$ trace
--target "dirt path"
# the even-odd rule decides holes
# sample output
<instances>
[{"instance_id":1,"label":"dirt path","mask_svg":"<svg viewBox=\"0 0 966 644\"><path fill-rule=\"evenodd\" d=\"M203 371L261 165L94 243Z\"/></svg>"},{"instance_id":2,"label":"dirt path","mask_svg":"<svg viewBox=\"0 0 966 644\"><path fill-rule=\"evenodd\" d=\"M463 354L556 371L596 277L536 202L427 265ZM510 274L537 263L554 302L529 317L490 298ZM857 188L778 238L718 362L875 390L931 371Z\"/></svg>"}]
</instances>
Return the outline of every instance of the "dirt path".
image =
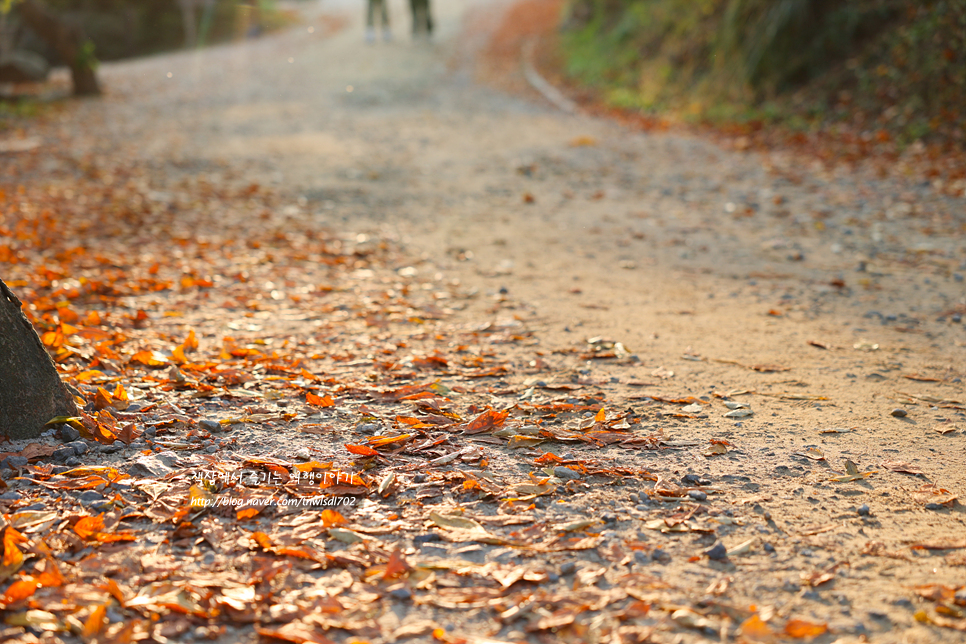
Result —
<instances>
[{"instance_id":1,"label":"dirt path","mask_svg":"<svg viewBox=\"0 0 966 644\"><path fill-rule=\"evenodd\" d=\"M474 60L500 19L500 5L435 0L438 36L433 43L410 43L403 3L391 3L396 41L364 45L359 7L323 3L306 11L306 25L255 42L104 66L109 98L64 115L59 126L76 159L119 150L152 166L173 187L153 193L158 202L179 203L177 183L187 177L216 186L257 184L279 195L274 207L296 225L338 230L345 240L391 239L406 249L387 266L428 293L447 289L439 329L500 329L528 337L509 353L513 369L488 385L493 404L579 402L596 395L610 414L628 414L660 449L592 448L546 443L530 452L492 448L501 471L520 471L545 451L650 471L659 483L590 478L570 499L553 498L533 510L545 520L603 518L602 546L570 555L522 555L524 563L548 563L552 569L540 588L547 607L524 603L516 614L487 595L421 606L436 623L500 640L585 641L629 641L648 628L657 641L697 641L749 619L753 603L780 633L791 618L829 626L819 641L961 641L962 633L927 622L942 622L915 588L930 584L963 585L964 550L909 547L964 539L966 512L952 497L966 493L966 244L966 200L939 195L928 187L813 166L777 152L767 157L730 151L690 136L633 133L607 122L559 113L536 97L511 97L474 83ZM638 587L632 597L656 606L650 617L628 597L599 613L578 611L561 598L569 587L592 588ZM380 605L374 642L420 617L403 593ZM517 561L487 546L458 556L476 563ZM259 320L263 333L286 334L301 323L294 313L286 322ZM702 554L718 540L739 552L713 560ZM348 10L348 27L332 33L330 16ZM695 489L681 501L660 501L681 486ZM867 476L841 482L850 460ZM429 555L420 541L408 555L413 562ZM753 415L727 408L726 402L748 404Z\"/></svg>"}]
</instances>

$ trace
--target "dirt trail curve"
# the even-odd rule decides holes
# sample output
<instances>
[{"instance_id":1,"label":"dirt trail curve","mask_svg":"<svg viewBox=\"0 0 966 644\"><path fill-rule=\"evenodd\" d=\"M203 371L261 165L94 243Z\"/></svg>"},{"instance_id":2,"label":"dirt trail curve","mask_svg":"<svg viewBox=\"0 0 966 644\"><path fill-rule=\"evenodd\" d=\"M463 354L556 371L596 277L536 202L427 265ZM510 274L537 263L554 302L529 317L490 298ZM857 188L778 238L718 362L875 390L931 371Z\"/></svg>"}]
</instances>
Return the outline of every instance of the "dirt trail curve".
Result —
<instances>
[{"instance_id":1,"label":"dirt trail curve","mask_svg":"<svg viewBox=\"0 0 966 644\"><path fill-rule=\"evenodd\" d=\"M916 622L916 584L962 584L964 561L957 551L908 550L915 540L962 539L966 533L963 505L931 503L966 494L966 243L966 199L939 195L929 187L817 166L778 152L767 155L733 152L689 135L634 133L609 122L557 112L538 97L512 97L474 83L474 59L502 14L499 4L454 0L433 0L439 29L434 43L410 43L404 3L390 2L396 40L364 45L360 5L324 3L306 8L306 24L253 42L103 66L109 98L64 117L78 154L115 147L142 156L171 174L257 183L280 191L293 218L346 232L393 237L411 253L414 273L428 283L454 279L478 296L453 303L455 324L512 321L536 332L543 359L558 370L538 378L605 392L609 409L634 409L676 449L619 453L618 458L679 483L686 472L710 479L723 496L711 496L713 513L729 511L716 532L728 548L755 539L745 559L688 561L712 543L700 531L668 535L645 525L671 511L637 500L638 489L606 486L556 510L561 514L617 513L612 534L644 538L659 549L632 564L700 597L710 582L731 576L733 604L775 605L781 613L829 623L835 632L822 638L928 641L961 634ZM632 357L581 360L600 336L622 343ZM800 572L821 572L839 563L834 583L810 585ZM502 384L542 395L535 380L509 374ZM716 393L750 405L754 415L735 418ZM486 631L502 638L520 636L520 624L508 619ZM873 476L835 483L849 460ZM349 26L331 34L324 16L344 13ZM493 616L476 607L465 616L475 630ZM730 442L727 454L706 457L710 438ZM698 407L662 404L661 400L698 397ZM894 558L872 555L906 549ZM928 483L949 491L933 495ZM693 627L683 637L702 639Z\"/></svg>"}]
</instances>

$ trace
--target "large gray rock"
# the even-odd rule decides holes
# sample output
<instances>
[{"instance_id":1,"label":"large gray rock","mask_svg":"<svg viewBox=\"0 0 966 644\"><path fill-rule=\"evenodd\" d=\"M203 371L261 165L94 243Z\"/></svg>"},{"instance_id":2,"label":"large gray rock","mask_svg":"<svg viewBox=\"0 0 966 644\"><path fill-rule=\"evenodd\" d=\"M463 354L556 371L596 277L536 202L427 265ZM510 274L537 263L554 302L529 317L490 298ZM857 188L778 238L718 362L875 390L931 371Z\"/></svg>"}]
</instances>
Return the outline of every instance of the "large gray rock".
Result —
<instances>
[{"instance_id":1,"label":"large gray rock","mask_svg":"<svg viewBox=\"0 0 966 644\"><path fill-rule=\"evenodd\" d=\"M0 56L0 82L18 83L23 82L37 82L46 80L49 70L49 65L43 57L33 52L22 50L16 50L4 56Z\"/></svg>"}]
</instances>

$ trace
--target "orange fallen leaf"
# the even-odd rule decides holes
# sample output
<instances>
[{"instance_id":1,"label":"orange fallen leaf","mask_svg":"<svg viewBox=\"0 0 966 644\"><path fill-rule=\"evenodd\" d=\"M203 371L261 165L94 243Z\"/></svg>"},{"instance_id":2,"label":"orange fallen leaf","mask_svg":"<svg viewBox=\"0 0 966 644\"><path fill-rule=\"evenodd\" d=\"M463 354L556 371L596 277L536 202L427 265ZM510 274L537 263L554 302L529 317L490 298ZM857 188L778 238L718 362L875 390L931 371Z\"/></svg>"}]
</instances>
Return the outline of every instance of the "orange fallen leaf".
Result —
<instances>
[{"instance_id":1,"label":"orange fallen leaf","mask_svg":"<svg viewBox=\"0 0 966 644\"><path fill-rule=\"evenodd\" d=\"M405 575L411 568L404 558L400 549L396 548L391 554L386 566L383 576L383 580L391 580Z\"/></svg>"},{"instance_id":2,"label":"orange fallen leaf","mask_svg":"<svg viewBox=\"0 0 966 644\"><path fill-rule=\"evenodd\" d=\"M503 424L509 415L509 410L498 412L494 410L488 410L470 422L465 428L464 433L468 434L472 434L484 432Z\"/></svg>"},{"instance_id":3,"label":"orange fallen leaf","mask_svg":"<svg viewBox=\"0 0 966 644\"><path fill-rule=\"evenodd\" d=\"M89 516L81 518L74 526L75 533L83 539L90 539L99 533L103 531L105 527L102 514L97 516Z\"/></svg>"},{"instance_id":4,"label":"orange fallen leaf","mask_svg":"<svg viewBox=\"0 0 966 644\"><path fill-rule=\"evenodd\" d=\"M784 629L784 633L789 636L795 638L806 638L811 639L820 636L829 630L827 624L819 624L797 619L787 621Z\"/></svg>"},{"instance_id":5,"label":"orange fallen leaf","mask_svg":"<svg viewBox=\"0 0 966 644\"><path fill-rule=\"evenodd\" d=\"M595 423L603 423L606 419L606 412L604 408L601 408L596 414L594 419Z\"/></svg>"},{"instance_id":6,"label":"orange fallen leaf","mask_svg":"<svg viewBox=\"0 0 966 644\"><path fill-rule=\"evenodd\" d=\"M11 584L7 589L3 596L0 596L0 606L7 606L16 602L27 598L34 594L37 588L40 587L40 583L33 579L28 580L19 580Z\"/></svg>"},{"instance_id":7,"label":"orange fallen leaf","mask_svg":"<svg viewBox=\"0 0 966 644\"><path fill-rule=\"evenodd\" d=\"M767 640L773 638L774 632L756 613L743 622L740 627L741 634L745 639L752 640Z\"/></svg>"},{"instance_id":8,"label":"orange fallen leaf","mask_svg":"<svg viewBox=\"0 0 966 644\"><path fill-rule=\"evenodd\" d=\"M95 409L100 410L113 406L114 402L113 398L110 393L101 387L98 387L95 394L94 405Z\"/></svg>"},{"instance_id":9,"label":"orange fallen leaf","mask_svg":"<svg viewBox=\"0 0 966 644\"><path fill-rule=\"evenodd\" d=\"M331 407L335 405L335 401L329 394L321 397L311 392L306 392L306 400L309 404L324 408L327 407Z\"/></svg>"},{"instance_id":10,"label":"orange fallen leaf","mask_svg":"<svg viewBox=\"0 0 966 644\"><path fill-rule=\"evenodd\" d=\"M374 449L368 446L364 445L358 445L346 444L345 446L347 450L351 453L363 456L377 456L378 452Z\"/></svg>"},{"instance_id":11,"label":"orange fallen leaf","mask_svg":"<svg viewBox=\"0 0 966 644\"><path fill-rule=\"evenodd\" d=\"M15 567L14 570L22 565L24 557L17 544L23 543L27 542L27 538L13 528L9 526L5 528L2 542L3 544L3 557L0 561L3 567Z\"/></svg>"},{"instance_id":12,"label":"orange fallen leaf","mask_svg":"<svg viewBox=\"0 0 966 644\"><path fill-rule=\"evenodd\" d=\"M329 527L348 524L348 521L342 514L335 510L329 509L325 509L320 513L320 517L323 527Z\"/></svg>"},{"instance_id":13,"label":"orange fallen leaf","mask_svg":"<svg viewBox=\"0 0 966 644\"><path fill-rule=\"evenodd\" d=\"M85 622L82 631L82 637L86 640L92 638L100 632L104 625L106 618L106 614L107 604L105 603L96 607Z\"/></svg>"}]
</instances>

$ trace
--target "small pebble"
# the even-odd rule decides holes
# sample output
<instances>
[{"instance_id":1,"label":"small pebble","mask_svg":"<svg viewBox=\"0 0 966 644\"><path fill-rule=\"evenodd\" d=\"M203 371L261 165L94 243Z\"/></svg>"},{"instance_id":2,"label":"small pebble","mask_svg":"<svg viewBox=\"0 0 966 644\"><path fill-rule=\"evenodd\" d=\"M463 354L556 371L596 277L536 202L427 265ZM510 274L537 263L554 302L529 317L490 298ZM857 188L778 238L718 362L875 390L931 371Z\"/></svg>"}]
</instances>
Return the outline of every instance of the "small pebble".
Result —
<instances>
[{"instance_id":1,"label":"small pebble","mask_svg":"<svg viewBox=\"0 0 966 644\"><path fill-rule=\"evenodd\" d=\"M437 541L440 541L440 535L436 533L429 533L425 534L416 535L413 539L414 546L419 546L425 543Z\"/></svg>"},{"instance_id":2,"label":"small pebble","mask_svg":"<svg viewBox=\"0 0 966 644\"><path fill-rule=\"evenodd\" d=\"M210 432L222 432L222 426L219 422L212 420L205 419L198 422L198 426L203 429Z\"/></svg>"},{"instance_id":3,"label":"small pebble","mask_svg":"<svg viewBox=\"0 0 966 644\"><path fill-rule=\"evenodd\" d=\"M650 562L650 556L642 550L638 550L634 552L634 557L636 562L642 564L646 564Z\"/></svg>"},{"instance_id":4,"label":"small pebble","mask_svg":"<svg viewBox=\"0 0 966 644\"><path fill-rule=\"evenodd\" d=\"M581 474L575 470L568 467L560 466L556 466L553 470L554 475L560 479L577 480L581 478Z\"/></svg>"},{"instance_id":5,"label":"small pebble","mask_svg":"<svg viewBox=\"0 0 966 644\"><path fill-rule=\"evenodd\" d=\"M573 574L576 570L576 563L572 561L568 561L561 564L560 569L560 575L566 575Z\"/></svg>"},{"instance_id":6,"label":"small pebble","mask_svg":"<svg viewBox=\"0 0 966 644\"><path fill-rule=\"evenodd\" d=\"M422 483L426 481L427 479L427 475L423 473L419 473L414 476L413 481L416 483Z\"/></svg>"},{"instance_id":7,"label":"small pebble","mask_svg":"<svg viewBox=\"0 0 966 644\"><path fill-rule=\"evenodd\" d=\"M763 544L763 548L766 552L770 553L774 553L776 551L774 546L770 543L767 542Z\"/></svg>"},{"instance_id":8,"label":"small pebble","mask_svg":"<svg viewBox=\"0 0 966 644\"><path fill-rule=\"evenodd\" d=\"M19 492L14 491L11 491L0 494L0 500L19 500L21 497Z\"/></svg>"},{"instance_id":9,"label":"small pebble","mask_svg":"<svg viewBox=\"0 0 966 644\"><path fill-rule=\"evenodd\" d=\"M59 435L62 441L69 443L78 440L80 437L80 432L71 426L66 424L60 426Z\"/></svg>"},{"instance_id":10,"label":"small pebble","mask_svg":"<svg viewBox=\"0 0 966 644\"><path fill-rule=\"evenodd\" d=\"M926 510L939 511L944 509L944 505L937 503L928 503L924 505Z\"/></svg>"},{"instance_id":11,"label":"small pebble","mask_svg":"<svg viewBox=\"0 0 966 644\"><path fill-rule=\"evenodd\" d=\"M84 505L89 505L100 501L104 501L105 497L101 494L92 490L87 490L80 493L76 498Z\"/></svg>"},{"instance_id":12,"label":"small pebble","mask_svg":"<svg viewBox=\"0 0 966 644\"><path fill-rule=\"evenodd\" d=\"M663 550L657 547L651 554L652 560L663 562L668 561L672 558L668 553Z\"/></svg>"},{"instance_id":13,"label":"small pebble","mask_svg":"<svg viewBox=\"0 0 966 644\"><path fill-rule=\"evenodd\" d=\"M206 453L212 454L216 453L219 449L217 445L208 445L205 449Z\"/></svg>"},{"instance_id":14,"label":"small pebble","mask_svg":"<svg viewBox=\"0 0 966 644\"><path fill-rule=\"evenodd\" d=\"M370 434L374 433L381 430L381 425L374 423L364 423L357 425L356 430L363 433Z\"/></svg>"},{"instance_id":15,"label":"small pebble","mask_svg":"<svg viewBox=\"0 0 966 644\"><path fill-rule=\"evenodd\" d=\"M81 455L85 454L88 450L88 445L85 441L77 440L66 444L65 447L71 447L76 455Z\"/></svg>"},{"instance_id":16,"label":"small pebble","mask_svg":"<svg viewBox=\"0 0 966 644\"><path fill-rule=\"evenodd\" d=\"M26 467L29 461L27 457L22 456L18 455L12 455L5 458L3 462L8 468L14 469Z\"/></svg>"},{"instance_id":17,"label":"small pebble","mask_svg":"<svg viewBox=\"0 0 966 644\"><path fill-rule=\"evenodd\" d=\"M892 416L897 417L905 417L907 416L907 412L905 409L901 408L895 408L890 412Z\"/></svg>"},{"instance_id":18,"label":"small pebble","mask_svg":"<svg viewBox=\"0 0 966 644\"><path fill-rule=\"evenodd\" d=\"M389 594L395 599L404 600L410 599L412 595L410 589L403 587L392 590Z\"/></svg>"},{"instance_id":19,"label":"small pebble","mask_svg":"<svg viewBox=\"0 0 966 644\"><path fill-rule=\"evenodd\" d=\"M76 453L73 447L66 446L56 449L51 456L52 460L59 462L63 462L67 460L67 459L76 455Z\"/></svg>"},{"instance_id":20,"label":"small pebble","mask_svg":"<svg viewBox=\"0 0 966 644\"><path fill-rule=\"evenodd\" d=\"M636 504L640 502L640 498L638 493L634 492L633 492L628 495L628 497L631 502Z\"/></svg>"},{"instance_id":21,"label":"small pebble","mask_svg":"<svg viewBox=\"0 0 966 644\"><path fill-rule=\"evenodd\" d=\"M612 512L606 512L600 516L605 523L613 523L617 521L617 515Z\"/></svg>"},{"instance_id":22,"label":"small pebble","mask_svg":"<svg viewBox=\"0 0 966 644\"><path fill-rule=\"evenodd\" d=\"M547 573L547 578L550 583L554 583L558 581L559 581L560 577L557 573L551 571Z\"/></svg>"},{"instance_id":23,"label":"small pebble","mask_svg":"<svg viewBox=\"0 0 966 644\"><path fill-rule=\"evenodd\" d=\"M683 484L691 486L706 486L711 485L711 481L708 479L692 473L684 475L681 480Z\"/></svg>"},{"instance_id":24,"label":"small pebble","mask_svg":"<svg viewBox=\"0 0 966 644\"><path fill-rule=\"evenodd\" d=\"M871 512L869 507L866 503L857 508L857 513L861 516L870 516Z\"/></svg>"},{"instance_id":25,"label":"small pebble","mask_svg":"<svg viewBox=\"0 0 966 644\"><path fill-rule=\"evenodd\" d=\"M702 502L707 500L707 495L705 492L698 490L692 490L688 492L688 497L695 501Z\"/></svg>"},{"instance_id":26,"label":"small pebble","mask_svg":"<svg viewBox=\"0 0 966 644\"><path fill-rule=\"evenodd\" d=\"M640 504L635 507L636 511L643 512L647 512L651 509L648 505L644 504Z\"/></svg>"},{"instance_id":27,"label":"small pebble","mask_svg":"<svg viewBox=\"0 0 966 644\"><path fill-rule=\"evenodd\" d=\"M723 560L727 558L727 549L720 541L717 542L711 547L705 550L704 553L709 559L716 560Z\"/></svg>"}]
</instances>

